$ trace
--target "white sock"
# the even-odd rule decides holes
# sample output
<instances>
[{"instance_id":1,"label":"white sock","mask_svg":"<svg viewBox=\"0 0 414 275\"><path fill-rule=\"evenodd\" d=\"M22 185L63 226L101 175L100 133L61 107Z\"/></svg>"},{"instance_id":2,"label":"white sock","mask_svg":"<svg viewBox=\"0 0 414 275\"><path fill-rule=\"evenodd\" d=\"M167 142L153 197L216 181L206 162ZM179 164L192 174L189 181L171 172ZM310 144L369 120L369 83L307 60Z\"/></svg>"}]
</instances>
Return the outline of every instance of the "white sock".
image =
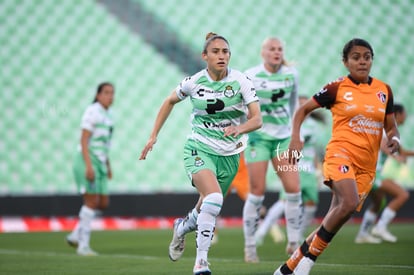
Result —
<instances>
[{"instance_id":1,"label":"white sock","mask_svg":"<svg viewBox=\"0 0 414 275\"><path fill-rule=\"evenodd\" d=\"M80 210L79 215L80 220L79 221L79 248L88 247L89 247L90 238L91 230L91 223L95 215L95 211L87 206L83 205Z\"/></svg>"},{"instance_id":2,"label":"white sock","mask_svg":"<svg viewBox=\"0 0 414 275\"><path fill-rule=\"evenodd\" d=\"M364 236L368 235L372 226L374 225L377 218L377 214L368 209L364 213L361 223L358 233L358 236Z\"/></svg>"},{"instance_id":3,"label":"white sock","mask_svg":"<svg viewBox=\"0 0 414 275\"><path fill-rule=\"evenodd\" d=\"M264 196L257 196L249 193L245 202L243 209L243 226L245 242L245 246L256 246L255 235L260 217L259 212L263 204Z\"/></svg>"},{"instance_id":4,"label":"white sock","mask_svg":"<svg viewBox=\"0 0 414 275\"><path fill-rule=\"evenodd\" d=\"M211 193L204 198L202 204L200 208L200 212L197 219L197 229L196 242L197 248L196 263L201 259L207 261L208 255L208 251L213 237L216 220L216 218L220 213L223 202L223 195L220 193Z\"/></svg>"},{"instance_id":5,"label":"white sock","mask_svg":"<svg viewBox=\"0 0 414 275\"><path fill-rule=\"evenodd\" d=\"M80 223L81 222L77 222L76 226L74 228L70 234L69 233L69 237L71 240L75 240L78 241L79 239Z\"/></svg>"},{"instance_id":6,"label":"white sock","mask_svg":"<svg viewBox=\"0 0 414 275\"><path fill-rule=\"evenodd\" d=\"M193 209L190 211L182 222L178 225L177 232L180 237L188 233L196 230L197 223L197 219L199 214L195 207L194 209Z\"/></svg>"},{"instance_id":7,"label":"white sock","mask_svg":"<svg viewBox=\"0 0 414 275\"><path fill-rule=\"evenodd\" d=\"M304 214L302 222L300 229L300 240L304 239L305 233L308 227L309 227L313 220L314 219L317 208L315 205L305 205L304 208Z\"/></svg>"},{"instance_id":8,"label":"white sock","mask_svg":"<svg viewBox=\"0 0 414 275\"><path fill-rule=\"evenodd\" d=\"M279 200L273 204L268 210L266 215L264 219L257 229L256 235L258 235L262 237L264 237L270 229L272 225L276 223L277 220L281 218L284 212L285 202L284 200Z\"/></svg>"},{"instance_id":9,"label":"white sock","mask_svg":"<svg viewBox=\"0 0 414 275\"><path fill-rule=\"evenodd\" d=\"M383 211L381 215L379 221L378 219L377 225L380 229L381 228L385 229L394 218L396 216L396 212L388 207L386 207Z\"/></svg>"},{"instance_id":10,"label":"white sock","mask_svg":"<svg viewBox=\"0 0 414 275\"><path fill-rule=\"evenodd\" d=\"M299 243L300 239L300 229L302 221L303 211L302 203L301 192L296 193L286 193L285 213L286 223L287 238L289 243Z\"/></svg>"}]
</instances>

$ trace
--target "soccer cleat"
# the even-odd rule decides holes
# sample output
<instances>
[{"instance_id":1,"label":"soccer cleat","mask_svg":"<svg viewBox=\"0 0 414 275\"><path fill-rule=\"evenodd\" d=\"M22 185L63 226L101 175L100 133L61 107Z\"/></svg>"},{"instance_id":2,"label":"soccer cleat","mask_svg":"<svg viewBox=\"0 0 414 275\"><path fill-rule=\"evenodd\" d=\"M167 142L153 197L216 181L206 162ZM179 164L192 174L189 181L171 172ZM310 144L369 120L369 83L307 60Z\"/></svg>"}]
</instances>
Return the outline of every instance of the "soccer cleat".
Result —
<instances>
[{"instance_id":1,"label":"soccer cleat","mask_svg":"<svg viewBox=\"0 0 414 275\"><path fill-rule=\"evenodd\" d=\"M289 256L292 255L299 246L299 243L295 242L290 242L287 244L286 251L286 252Z\"/></svg>"},{"instance_id":2,"label":"soccer cleat","mask_svg":"<svg viewBox=\"0 0 414 275\"><path fill-rule=\"evenodd\" d=\"M76 248L78 247L78 240L77 240L73 238L72 239L70 235L67 235L65 238L66 243L70 246Z\"/></svg>"},{"instance_id":3,"label":"soccer cleat","mask_svg":"<svg viewBox=\"0 0 414 275\"><path fill-rule=\"evenodd\" d=\"M293 273L291 273L285 274L281 272L281 270L282 266L279 266L278 269L277 268L273 275L293 275Z\"/></svg>"},{"instance_id":4,"label":"soccer cleat","mask_svg":"<svg viewBox=\"0 0 414 275\"><path fill-rule=\"evenodd\" d=\"M246 263L259 263L259 259L257 253L256 246L248 246L244 248L244 251L245 255L244 259Z\"/></svg>"},{"instance_id":5,"label":"soccer cleat","mask_svg":"<svg viewBox=\"0 0 414 275\"><path fill-rule=\"evenodd\" d=\"M370 234L366 234L362 235L357 235L357 237L355 239L355 243L358 244L378 244L382 242L383 241L379 238L375 237Z\"/></svg>"},{"instance_id":6,"label":"soccer cleat","mask_svg":"<svg viewBox=\"0 0 414 275\"><path fill-rule=\"evenodd\" d=\"M90 247L86 246L87 247L78 247L77 252L78 255L83 256L97 256L98 254L97 252L93 251Z\"/></svg>"},{"instance_id":7,"label":"soccer cleat","mask_svg":"<svg viewBox=\"0 0 414 275\"><path fill-rule=\"evenodd\" d=\"M202 259L200 259L195 265L193 269L193 271L194 275L210 275L211 273L211 271L208 266L209 266L209 264L206 260Z\"/></svg>"},{"instance_id":8,"label":"soccer cleat","mask_svg":"<svg viewBox=\"0 0 414 275\"><path fill-rule=\"evenodd\" d=\"M177 261L183 254L185 246L185 236L178 237L177 229L179 225L183 220L182 218L178 218L174 220L173 231L173 238L169 246L169 258L173 261Z\"/></svg>"},{"instance_id":9,"label":"soccer cleat","mask_svg":"<svg viewBox=\"0 0 414 275\"><path fill-rule=\"evenodd\" d=\"M392 234L385 228L380 228L376 226L374 226L371 233L376 237L378 237L385 241L394 243L397 241L397 237Z\"/></svg>"},{"instance_id":10,"label":"soccer cleat","mask_svg":"<svg viewBox=\"0 0 414 275\"><path fill-rule=\"evenodd\" d=\"M303 257L297 266L294 271L294 274L301 275L308 275L310 272L315 262L308 257Z\"/></svg>"},{"instance_id":11,"label":"soccer cleat","mask_svg":"<svg viewBox=\"0 0 414 275\"><path fill-rule=\"evenodd\" d=\"M272 238L275 243L279 243L284 242L286 238L284 233L281 229L279 225L275 224L271 226L270 233L270 234Z\"/></svg>"}]
</instances>

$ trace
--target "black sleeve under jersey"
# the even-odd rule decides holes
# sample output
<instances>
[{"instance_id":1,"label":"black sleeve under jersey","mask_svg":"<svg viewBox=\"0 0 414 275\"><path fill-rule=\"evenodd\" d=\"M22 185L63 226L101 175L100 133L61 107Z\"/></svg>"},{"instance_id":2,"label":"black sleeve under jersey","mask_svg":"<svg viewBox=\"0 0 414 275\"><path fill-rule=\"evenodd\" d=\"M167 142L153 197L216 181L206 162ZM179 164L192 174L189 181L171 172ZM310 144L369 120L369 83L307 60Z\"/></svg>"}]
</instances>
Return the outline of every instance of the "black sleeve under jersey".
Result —
<instances>
[{"instance_id":1,"label":"black sleeve under jersey","mask_svg":"<svg viewBox=\"0 0 414 275\"><path fill-rule=\"evenodd\" d=\"M394 113L394 102L393 93L391 87L388 85L386 85L386 86L388 90L388 98L389 96L387 103L386 110L386 114L389 114Z\"/></svg>"},{"instance_id":2,"label":"black sleeve under jersey","mask_svg":"<svg viewBox=\"0 0 414 275\"><path fill-rule=\"evenodd\" d=\"M339 84L339 82L337 81L326 84L318 93L316 93L313 97L313 99L322 107L326 107L324 108L330 109L332 105L335 102Z\"/></svg>"}]
</instances>

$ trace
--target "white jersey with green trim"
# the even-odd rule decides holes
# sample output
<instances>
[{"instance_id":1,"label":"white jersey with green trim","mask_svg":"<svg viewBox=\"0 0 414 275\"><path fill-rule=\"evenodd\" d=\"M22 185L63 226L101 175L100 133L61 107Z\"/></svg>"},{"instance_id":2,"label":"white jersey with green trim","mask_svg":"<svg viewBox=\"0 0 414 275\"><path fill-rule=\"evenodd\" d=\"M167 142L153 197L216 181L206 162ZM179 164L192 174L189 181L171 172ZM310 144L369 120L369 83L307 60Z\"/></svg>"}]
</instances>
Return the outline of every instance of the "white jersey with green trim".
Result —
<instances>
[{"instance_id":1,"label":"white jersey with green trim","mask_svg":"<svg viewBox=\"0 0 414 275\"><path fill-rule=\"evenodd\" d=\"M111 109L106 109L98 102L96 102L87 107L82 117L81 124L81 128L91 132L91 136L88 143L89 152L96 157L102 162L106 162L108 157L109 149L111 144L111 140L113 129L113 117ZM81 146L79 143L78 149L80 152Z\"/></svg>"},{"instance_id":2,"label":"white jersey with green trim","mask_svg":"<svg viewBox=\"0 0 414 275\"><path fill-rule=\"evenodd\" d=\"M182 100L189 97L193 106L191 118L192 132L188 138L195 141L200 150L217 155L232 155L240 153L245 149L247 141L247 135L240 135L237 137L224 137L224 128L233 125L240 125L245 119L247 112L247 105L254 101L258 101L253 83L244 74L239 71L229 68L227 77L219 81L213 81L205 69L183 80L176 89L177 96Z\"/></svg>"},{"instance_id":3,"label":"white jersey with green trim","mask_svg":"<svg viewBox=\"0 0 414 275\"><path fill-rule=\"evenodd\" d=\"M281 139L289 137L291 133L291 119L298 103L298 72L294 67L290 66L282 65L278 72L272 73L265 69L264 63L246 70L245 74L253 81L258 96L260 100L261 110L263 121L263 127L253 133L260 135L262 139L270 140Z\"/></svg>"}]
</instances>

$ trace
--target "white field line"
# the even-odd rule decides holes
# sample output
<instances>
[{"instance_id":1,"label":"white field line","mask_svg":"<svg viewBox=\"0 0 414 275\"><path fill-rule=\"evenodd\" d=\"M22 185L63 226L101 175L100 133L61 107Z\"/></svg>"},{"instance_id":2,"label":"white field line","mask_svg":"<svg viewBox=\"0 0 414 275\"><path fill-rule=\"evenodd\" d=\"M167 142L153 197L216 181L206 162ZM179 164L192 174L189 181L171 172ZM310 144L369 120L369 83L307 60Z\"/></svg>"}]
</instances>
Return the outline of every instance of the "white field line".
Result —
<instances>
[{"instance_id":1,"label":"white field line","mask_svg":"<svg viewBox=\"0 0 414 275\"><path fill-rule=\"evenodd\" d=\"M63 253L40 251L26 251L6 249L0 249L0 255L19 255L34 256L57 257L69 257L67 256L80 257L74 253ZM352 266L357 267L367 267L379 269L387 268L391 268L405 270L414 270L414 265L396 265L368 264L340 264L320 263L316 264L321 266L340 267L348 267ZM143 255L123 254L99 254L98 258L99 257L112 258L137 259L142 260L157 260L167 258L167 256L159 256L161 257ZM239 262L243 260L227 259L223 258L210 258L212 262ZM260 261L269 263L271 262L275 263L275 267L280 261ZM283 262L283 259L279 260Z\"/></svg>"}]
</instances>

